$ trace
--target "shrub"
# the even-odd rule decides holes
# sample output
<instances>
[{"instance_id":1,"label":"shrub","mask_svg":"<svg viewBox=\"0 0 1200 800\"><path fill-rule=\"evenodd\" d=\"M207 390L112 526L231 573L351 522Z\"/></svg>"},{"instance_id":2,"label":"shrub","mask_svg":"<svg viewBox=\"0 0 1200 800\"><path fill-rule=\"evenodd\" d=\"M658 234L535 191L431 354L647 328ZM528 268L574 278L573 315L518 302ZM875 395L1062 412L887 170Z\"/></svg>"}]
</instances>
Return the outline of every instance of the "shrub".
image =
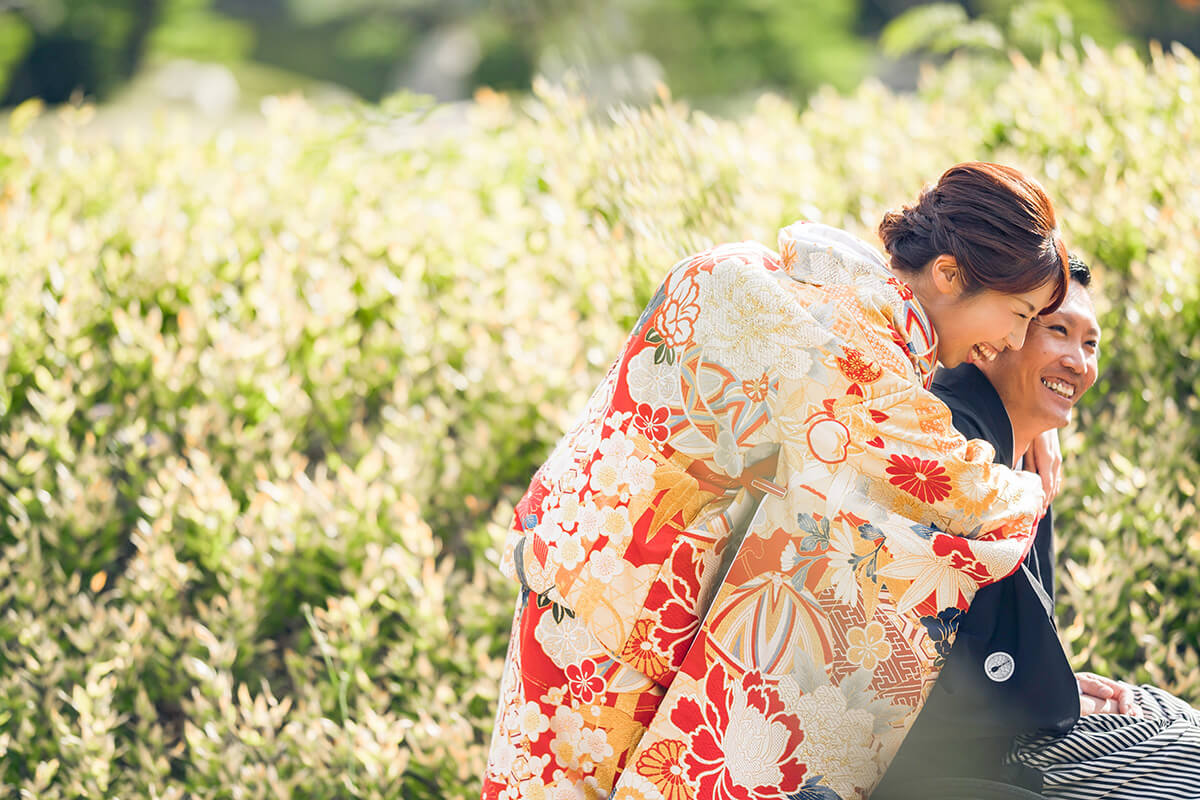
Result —
<instances>
[{"instance_id":1,"label":"shrub","mask_svg":"<svg viewBox=\"0 0 1200 800\"><path fill-rule=\"evenodd\" d=\"M897 96L870 82L848 96L820 93L805 111L772 96L735 121L712 118L671 102L601 114L570 92L544 87L520 104L491 94L462 110L401 103L322 114L293 99L267 103L262 124L207 135L180 119L121 135L70 108L29 128L26 106L0 141L0 453L0 570L0 780L37 797L467 797L478 791L515 591L493 567L510 505L605 369L661 273L682 254L721 240L754 238L772 245L777 227L801 216L871 235L876 220L953 162L978 157L1010 162L1041 176L1059 205L1070 244L1096 266L1104 338L1101 377L1064 440L1069 474L1059 509L1063 631L1079 666L1156 683L1198 700L1196 556L1200 370L1197 252L1200 62L1183 50L1142 63L1129 51L1090 51L1017 66L1000 87L981 94L961 63L931 75L919 96Z\"/></svg>"}]
</instances>

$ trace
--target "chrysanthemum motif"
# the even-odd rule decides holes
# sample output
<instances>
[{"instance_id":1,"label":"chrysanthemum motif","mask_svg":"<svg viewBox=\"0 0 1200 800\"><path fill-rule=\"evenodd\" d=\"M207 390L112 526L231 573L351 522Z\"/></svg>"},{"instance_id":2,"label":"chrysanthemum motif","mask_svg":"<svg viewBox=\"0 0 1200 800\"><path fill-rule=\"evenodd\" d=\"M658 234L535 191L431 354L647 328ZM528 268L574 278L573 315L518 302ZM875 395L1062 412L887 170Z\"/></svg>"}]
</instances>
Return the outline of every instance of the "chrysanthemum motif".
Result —
<instances>
[{"instance_id":1,"label":"chrysanthemum motif","mask_svg":"<svg viewBox=\"0 0 1200 800\"><path fill-rule=\"evenodd\" d=\"M638 759L635 766L636 772L650 781L662 795L665 800L690 800L694 796L692 788L686 779L683 758L686 747L684 742L677 740L662 740L654 743L644 751Z\"/></svg>"},{"instance_id":2,"label":"chrysanthemum motif","mask_svg":"<svg viewBox=\"0 0 1200 800\"><path fill-rule=\"evenodd\" d=\"M901 455L892 455L889 460L890 464L886 470L890 482L926 503L938 502L949 496L951 485L949 477L945 470L937 461L927 460Z\"/></svg>"},{"instance_id":3,"label":"chrysanthemum motif","mask_svg":"<svg viewBox=\"0 0 1200 800\"><path fill-rule=\"evenodd\" d=\"M635 624L621 654L621 659L632 667L648 677L656 679L662 677L669 671L671 664L652 639L654 620L647 618L641 618Z\"/></svg>"}]
</instances>

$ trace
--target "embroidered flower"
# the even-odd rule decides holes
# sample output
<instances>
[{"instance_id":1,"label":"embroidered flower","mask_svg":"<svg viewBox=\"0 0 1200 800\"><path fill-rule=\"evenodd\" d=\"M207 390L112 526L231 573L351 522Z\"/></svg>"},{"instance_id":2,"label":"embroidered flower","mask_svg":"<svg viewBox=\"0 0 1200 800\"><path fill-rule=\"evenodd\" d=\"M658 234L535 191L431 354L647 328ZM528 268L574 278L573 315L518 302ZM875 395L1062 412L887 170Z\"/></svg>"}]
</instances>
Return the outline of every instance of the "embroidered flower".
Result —
<instances>
[{"instance_id":1,"label":"embroidered flower","mask_svg":"<svg viewBox=\"0 0 1200 800\"><path fill-rule=\"evenodd\" d=\"M692 276L688 276L672 287L670 293L656 314L654 320L654 328L661 336L666 346L673 349L686 347L692 340L695 323L700 312L700 290Z\"/></svg>"},{"instance_id":2,"label":"embroidered flower","mask_svg":"<svg viewBox=\"0 0 1200 800\"><path fill-rule=\"evenodd\" d=\"M658 679L667 673L671 665L666 656L660 652L651 637L655 621L649 618L642 618L635 623L622 651L621 659L642 674L654 679Z\"/></svg>"},{"instance_id":3,"label":"embroidered flower","mask_svg":"<svg viewBox=\"0 0 1200 800\"><path fill-rule=\"evenodd\" d=\"M739 449L737 441L732 432L727 429L721 429L718 434L713 457L714 462L728 475L735 478L741 474L744 464L743 456Z\"/></svg>"},{"instance_id":4,"label":"embroidered flower","mask_svg":"<svg viewBox=\"0 0 1200 800\"><path fill-rule=\"evenodd\" d=\"M876 621L870 621L866 626L848 629L847 636L848 647L846 656L850 662L870 671L874 671L880 662L890 657L892 649L882 625Z\"/></svg>"},{"instance_id":5,"label":"embroidered flower","mask_svg":"<svg viewBox=\"0 0 1200 800\"><path fill-rule=\"evenodd\" d=\"M549 717L542 712L539 704L533 701L528 701L518 709L518 725L522 734L531 741L537 741L540 735L549 729L550 722Z\"/></svg>"},{"instance_id":6,"label":"embroidered flower","mask_svg":"<svg viewBox=\"0 0 1200 800\"><path fill-rule=\"evenodd\" d=\"M643 752L636 762L635 769L638 775L646 777L659 791L665 800L692 800L693 792L684 775L685 769L682 758L686 748L685 742L678 740L663 740L654 743Z\"/></svg>"},{"instance_id":7,"label":"embroidered flower","mask_svg":"<svg viewBox=\"0 0 1200 800\"><path fill-rule=\"evenodd\" d=\"M934 616L925 616L920 618L920 622L924 625L935 648L937 655L935 666L941 666L949 654L963 613L961 609L952 607L943 609Z\"/></svg>"},{"instance_id":8,"label":"embroidered flower","mask_svg":"<svg viewBox=\"0 0 1200 800\"><path fill-rule=\"evenodd\" d=\"M596 698L605 688L605 680L597 673L595 661L587 657L577 664L569 664L564 671L572 694L579 702L585 704L593 702Z\"/></svg>"},{"instance_id":9,"label":"embroidered flower","mask_svg":"<svg viewBox=\"0 0 1200 800\"><path fill-rule=\"evenodd\" d=\"M640 431L650 440L654 442L663 442L668 438L669 430L665 423L669 417L669 409L665 407L653 407L647 403L640 403L637 407L637 412L633 423L636 429Z\"/></svg>"},{"instance_id":10,"label":"embroidered flower","mask_svg":"<svg viewBox=\"0 0 1200 800\"><path fill-rule=\"evenodd\" d=\"M839 369L848 379L857 384L869 384L878 380L883 374L883 369L872 361L868 361L860 351L850 347L846 347L843 356L836 359Z\"/></svg>"},{"instance_id":11,"label":"embroidered flower","mask_svg":"<svg viewBox=\"0 0 1200 800\"><path fill-rule=\"evenodd\" d=\"M885 471L891 476L889 482L927 503L931 503L943 500L950 495L950 480L946 471L938 462L901 455L892 455L889 460L890 464Z\"/></svg>"},{"instance_id":12,"label":"embroidered flower","mask_svg":"<svg viewBox=\"0 0 1200 800\"><path fill-rule=\"evenodd\" d=\"M599 510L599 525L600 531L609 541L608 547L623 550L626 546L633 533L632 524L630 520L628 507L624 506L606 507Z\"/></svg>"},{"instance_id":13,"label":"embroidered flower","mask_svg":"<svg viewBox=\"0 0 1200 800\"><path fill-rule=\"evenodd\" d=\"M645 348L629 359L627 370L627 386L630 397L635 403L646 403L655 407L662 406L678 408L683 405L679 366L662 361L656 364L654 360L654 348Z\"/></svg>"},{"instance_id":14,"label":"embroidered flower","mask_svg":"<svg viewBox=\"0 0 1200 800\"><path fill-rule=\"evenodd\" d=\"M631 456L625 462L622 475L622 479L630 496L637 496L650 491L654 488L654 473L657 466L653 458L645 457Z\"/></svg>"},{"instance_id":15,"label":"embroidered flower","mask_svg":"<svg viewBox=\"0 0 1200 800\"><path fill-rule=\"evenodd\" d=\"M747 380L742 382L742 389L747 398L755 402L761 402L767 398L770 387L770 382L768 374L765 371L757 380Z\"/></svg>"},{"instance_id":16,"label":"embroidered flower","mask_svg":"<svg viewBox=\"0 0 1200 800\"><path fill-rule=\"evenodd\" d=\"M823 776L820 783L828 786L842 798L858 796L857 789L872 785L878 774L874 764L872 746L875 718L871 712L862 708L849 709L844 695L836 687L824 685L801 697L795 705L795 712L806 735L797 750L796 757L805 765L810 774Z\"/></svg>"},{"instance_id":17,"label":"embroidered flower","mask_svg":"<svg viewBox=\"0 0 1200 800\"><path fill-rule=\"evenodd\" d=\"M798 789L807 770L796 754L804 735L794 717L787 713L776 689L765 684L761 673L749 672L739 681L727 686L723 667L715 666L708 672L703 699L681 698L670 714L671 721L679 730L690 732L690 750L684 755L688 778L699 786L699 796L716 800L749 800L753 797L786 795Z\"/></svg>"},{"instance_id":18,"label":"embroidered flower","mask_svg":"<svg viewBox=\"0 0 1200 800\"><path fill-rule=\"evenodd\" d=\"M590 571L591 576L602 583L609 584L622 570L622 561L611 547L606 547L594 553L588 561L587 567Z\"/></svg>"},{"instance_id":19,"label":"embroidered flower","mask_svg":"<svg viewBox=\"0 0 1200 800\"><path fill-rule=\"evenodd\" d=\"M597 651L598 646L584 622L573 616L563 615L556 620L552 613L544 613L539 619L534 630L534 637L545 653L555 665L562 669ZM547 704L555 704L547 700Z\"/></svg>"}]
</instances>

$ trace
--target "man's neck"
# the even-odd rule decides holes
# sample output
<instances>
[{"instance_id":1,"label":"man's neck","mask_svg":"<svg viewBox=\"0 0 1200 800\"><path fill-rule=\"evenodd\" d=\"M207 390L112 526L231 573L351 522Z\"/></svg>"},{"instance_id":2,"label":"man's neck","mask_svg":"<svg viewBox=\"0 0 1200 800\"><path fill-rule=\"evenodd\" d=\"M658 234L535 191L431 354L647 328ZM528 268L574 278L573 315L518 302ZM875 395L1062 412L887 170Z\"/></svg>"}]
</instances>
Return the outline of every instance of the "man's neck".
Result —
<instances>
[{"instance_id":1,"label":"man's neck","mask_svg":"<svg viewBox=\"0 0 1200 800\"><path fill-rule=\"evenodd\" d=\"M1010 416L1010 422L1012 426L1013 436L1013 450L1014 466L1019 466L1024 455L1028 450L1032 443L1043 431L1040 431L1021 426L1017 420L1012 420Z\"/></svg>"}]
</instances>

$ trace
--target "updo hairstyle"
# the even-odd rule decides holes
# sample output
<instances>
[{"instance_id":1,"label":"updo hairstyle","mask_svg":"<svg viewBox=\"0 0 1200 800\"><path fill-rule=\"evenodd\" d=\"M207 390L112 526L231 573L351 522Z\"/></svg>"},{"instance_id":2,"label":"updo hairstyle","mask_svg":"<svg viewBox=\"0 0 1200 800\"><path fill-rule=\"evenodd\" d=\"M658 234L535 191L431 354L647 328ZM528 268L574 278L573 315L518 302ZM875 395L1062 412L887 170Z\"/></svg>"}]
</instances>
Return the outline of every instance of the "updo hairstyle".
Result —
<instances>
[{"instance_id":1,"label":"updo hairstyle","mask_svg":"<svg viewBox=\"0 0 1200 800\"><path fill-rule=\"evenodd\" d=\"M966 295L987 289L1006 294L1030 292L1051 281L1057 285L1046 312L1056 310L1065 296L1068 278L1068 254L1058 232L1055 209L1039 182L1010 167L986 162L965 162L948 169L934 186L923 191L917 203L886 214L877 230L894 269L918 274L940 254L953 255L962 272Z\"/></svg>"}]
</instances>

